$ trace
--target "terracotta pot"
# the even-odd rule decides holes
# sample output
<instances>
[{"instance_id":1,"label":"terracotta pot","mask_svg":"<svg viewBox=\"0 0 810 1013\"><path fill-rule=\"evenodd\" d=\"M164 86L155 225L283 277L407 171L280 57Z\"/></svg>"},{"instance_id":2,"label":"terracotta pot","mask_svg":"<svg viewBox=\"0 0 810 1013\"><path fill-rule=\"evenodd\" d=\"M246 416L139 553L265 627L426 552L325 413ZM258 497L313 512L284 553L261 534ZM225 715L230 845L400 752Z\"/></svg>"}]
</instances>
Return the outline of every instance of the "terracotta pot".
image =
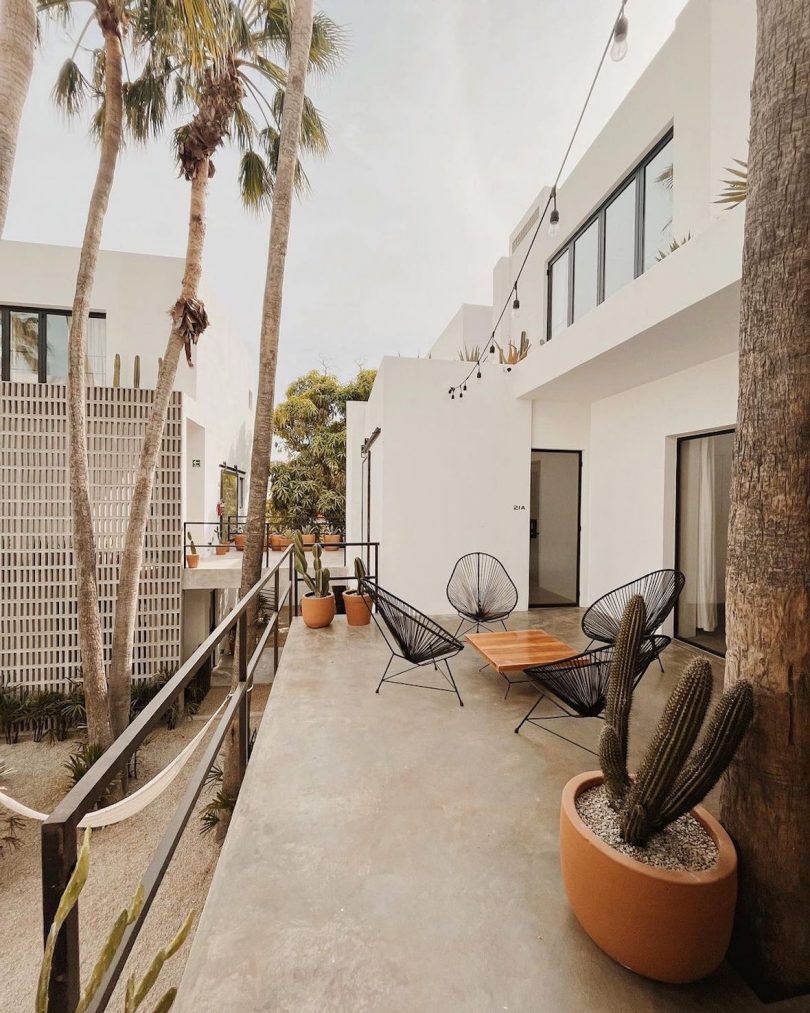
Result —
<instances>
[{"instance_id":1,"label":"terracotta pot","mask_svg":"<svg viewBox=\"0 0 810 1013\"><path fill-rule=\"evenodd\" d=\"M344 592L343 599L348 626L360 626L369 625L371 618L372 601L369 595L360 595L358 591Z\"/></svg>"},{"instance_id":2,"label":"terracotta pot","mask_svg":"<svg viewBox=\"0 0 810 1013\"><path fill-rule=\"evenodd\" d=\"M323 536L324 550L326 551L339 551L339 544L342 540L342 536L339 534L327 534Z\"/></svg>"},{"instance_id":3,"label":"terracotta pot","mask_svg":"<svg viewBox=\"0 0 810 1013\"><path fill-rule=\"evenodd\" d=\"M200 555L198 554L187 553L186 556L187 566L190 568L197 568L199 564L200 559Z\"/></svg>"},{"instance_id":4,"label":"terracotta pot","mask_svg":"<svg viewBox=\"0 0 810 1013\"><path fill-rule=\"evenodd\" d=\"M304 546L309 547L313 546L317 539L317 535L310 533L312 534L303 534L302 539Z\"/></svg>"},{"instance_id":5,"label":"terracotta pot","mask_svg":"<svg viewBox=\"0 0 810 1013\"><path fill-rule=\"evenodd\" d=\"M302 617L306 626L312 629L327 627L332 621L335 615L335 598L333 593L323 597L317 597L308 592L302 599L301 604Z\"/></svg>"},{"instance_id":6,"label":"terracotta pot","mask_svg":"<svg viewBox=\"0 0 810 1013\"><path fill-rule=\"evenodd\" d=\"M283 551L293 543L293 539L282 535L276 535L272 536L276 541L273 542L273 551Z\"/></svg>"},{"instance_id":7,"label":"terracotta pot","mask_svg":"<svg viewBox=\"0 0 810 1013\"><path fill-rule=\"evenodd\" d=\"M220 556L227 555L229 551L229 544L217 544L215 547L215 555Z\"/></svg>"},{"instance_id":8,"label":"terracotta pot","mask_svg":"<svg viewBox=\"0 0 810 1013\"><path fill-rule=\"evenodd\" d=\"M272 551L281 551L282 548L281 543L281 538L282 536L276 533L272 533L270 536L270 546Z\"/></svg>"},{"instance_id":9,"label":"terracotta pot","mask_svg":"<svg viewBox=\"0 0 810 1013\"><path fill-rule=\"evenodd\" d=\"M731 934L737 889L737 857L732 841L720 824L701 806L692 809L692 816L699 821L718 847L718 860L712 868L701 872L672 871L645 865L611 848L583 824L575 808L575 798L584 791L603 782L602 771L590 771L572 778L563 789L560 822L560 854L563 880L570 905L584 930L603 951L624 966L651 979L674 984L688 983L703 978L719 966L727 952Z\"/></svg>"},{"instance_id":10,"label":"terracotta pot","mask_svg":"<svg viewBox=\"0 0 810 1013\"><path fill-rule=\"evenodd\" d=\"M235 546L238 551L244 551L245 541L245 534L235 534L233 537L233 541Z\"/></svg>"}]
</instances>

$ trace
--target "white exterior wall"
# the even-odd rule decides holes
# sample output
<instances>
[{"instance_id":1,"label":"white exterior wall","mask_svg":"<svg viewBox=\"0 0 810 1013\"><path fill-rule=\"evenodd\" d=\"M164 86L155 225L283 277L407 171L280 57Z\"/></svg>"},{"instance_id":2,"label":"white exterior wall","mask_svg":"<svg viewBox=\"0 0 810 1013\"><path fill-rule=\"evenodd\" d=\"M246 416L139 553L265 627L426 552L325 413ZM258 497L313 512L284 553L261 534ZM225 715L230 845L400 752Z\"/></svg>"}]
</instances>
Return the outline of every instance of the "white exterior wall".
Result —
<instances>
[{"instance_id":1,"label":"white exterior wall","mask_svg":"<svg viewBox=\"0 0 810 1013\"><path fill-rule=\"evenodd\" d=\"M475 347L483 348L489 342L491 330L492 306L463 304L450 321L429 351L432 358L458 360L460 351L465 348L470 351Z\"/></svg>"}]
</instances>

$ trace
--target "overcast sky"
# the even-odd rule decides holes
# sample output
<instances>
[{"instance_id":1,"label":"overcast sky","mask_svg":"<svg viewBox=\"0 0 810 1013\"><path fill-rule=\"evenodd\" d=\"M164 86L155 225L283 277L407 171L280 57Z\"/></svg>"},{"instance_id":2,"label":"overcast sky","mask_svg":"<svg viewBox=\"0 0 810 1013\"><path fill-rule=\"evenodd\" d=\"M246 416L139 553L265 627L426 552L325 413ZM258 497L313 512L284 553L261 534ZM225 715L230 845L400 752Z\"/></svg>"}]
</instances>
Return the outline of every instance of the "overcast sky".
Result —
<instances>
[{"instance_id":1,"label":"overcast sky","mask_svg":"<svg viewBox=\"0 0 810 1013\"><path fill-rule=\"evenodd\" d=\"M327 123L332 150L325 159L306 165L312 189L294 208L285 284L280 363L280 382L322 363L347 376L359 361L374 367L382 355L424 353L462 302L490 303L492 265L507 249L508 233L541 187L553 178L615 13L615 0L324 0L321 8L346 28L347 50L343 64L327 78L312 80L310 90ZM97 155L82 123L67 122L51 108L50 93L58 67L72 47L56 27L46 31L23 121L5 238L79 246ZM217 302L248 343L256 345L270 223L242 211L236 192L237 157L230 150L219 155L210 194L204 274ZM105 249L183 256L189 185L178 179L167 139L123 153L102 238ZM686 0L629 0L630 49L622 64L606 63L570 165L593 138L669 34Z\"/></svg>"}]
</instances>

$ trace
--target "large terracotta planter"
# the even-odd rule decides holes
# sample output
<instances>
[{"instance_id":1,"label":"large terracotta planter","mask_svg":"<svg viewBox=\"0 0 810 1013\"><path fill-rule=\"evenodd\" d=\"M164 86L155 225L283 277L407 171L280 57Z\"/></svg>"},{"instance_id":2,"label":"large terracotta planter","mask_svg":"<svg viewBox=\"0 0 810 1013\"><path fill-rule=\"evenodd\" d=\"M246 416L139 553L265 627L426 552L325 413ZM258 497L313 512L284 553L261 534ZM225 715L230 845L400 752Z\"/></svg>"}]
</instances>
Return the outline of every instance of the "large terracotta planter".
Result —
<instances>
[{"instance_id":1,"label":"large terracotta planter","mask_svg":"<svg viewBox=\"0 0 810 1013\"><path fill-rule=\"evenodd\" d=\"M245 544L245 540L246 536L242 533L243 534L235 534L233 537L233 541L235 546L238 551L244 551Z\"/></svg>"},{"instance_id":2,"label":"large terracotta planter","mask_svg":"<svg viewBox=\"0 0 810 1013\"><path fill-rule=\"evenodd\" d=\"M312 629L322 628L328 626L334 618L336 609L334 593L323 597L317 597L308 592L301 600L301 607L302 617L306 626Z\"/></svg>"},{"instance_id":3,"label":"large terracotta planter","mask_svg":"<svg viewBox=\"0 0 810 1013\"><path fill-rule=\"evenodd\" d=\"M196 568L199 566L200 556L199 554L191 553L187 553L186 558L187 566L190 568Z\"/></svg>"},{"instance_id":4,"label":"large terracotta planter","mask_svg":"<svg viewBox=\"0 0 810 1013\"><path fill-rule=\"evenodd\" d=\"M600 948L623 966L654 980L676 984L695 981L708 975L720 965L729 946L736 898L737 860L733 842L719 823L701 806L691 811L718 846L718 862L710 869L701 872L671 871L646 865L612 849L585 826L576 811L575 798L584 791L603 782L601 771L590 771L571 779L563 789L560 822L560 854L563 880L570 905L581 926Z\"/></svg>"},{"instance_id":5,"label":"large terracotta planter","mask_svg":"<svg viewBox=\"0 0 810 1013\"><path fill-rule=\"evenodd\" d=\"M220 556L227 555L229 551L229 545L226 543L220 543L215 546L215 555Z\"/></svg>"},{"instance_id":6,"label":"large terracotta planter","mask_svg":"<svg viewBox=\"0 0 810 1013\"><path fill-rule=\"evenodd\" d=\"M372 601L369 595L361 595L356 591L344 592L343 599L348 626L361 626L368 625L371 619L371 615Z\"/></svg>"},{"instance_id":7,"label":"large terracotta planter","mask_svg":"<svg viewBox=\"0 0 810 1013\"><path fill-rule=\"evenodd\" d=\"M327 534L323 536L323 543L325 551L339 551L339 544L342 540L342 536L339 534Z\"/></svg>"},{"instance_id":8,"label":"large terracotta planter","mask_svg":"<svg viewBox=\"0 0 810 1013\"><path fill-rule=\"evenodd\" d=\"M279 534L273 534L271 537L271 547L273 551L281 552L292 544L293 539Z\"/></svg>"},{"instance_id":9,"label":"large terracotta planter","mask_svg":"<svg viewBox=\"0 0 810 1013\"><path fill-rule=\"evenodd\" d=\"M311 548L316 543L317 537L313 532L308 534L303 534L302 539L303 545L308 548Z\"/></svg>"}]
</instances>

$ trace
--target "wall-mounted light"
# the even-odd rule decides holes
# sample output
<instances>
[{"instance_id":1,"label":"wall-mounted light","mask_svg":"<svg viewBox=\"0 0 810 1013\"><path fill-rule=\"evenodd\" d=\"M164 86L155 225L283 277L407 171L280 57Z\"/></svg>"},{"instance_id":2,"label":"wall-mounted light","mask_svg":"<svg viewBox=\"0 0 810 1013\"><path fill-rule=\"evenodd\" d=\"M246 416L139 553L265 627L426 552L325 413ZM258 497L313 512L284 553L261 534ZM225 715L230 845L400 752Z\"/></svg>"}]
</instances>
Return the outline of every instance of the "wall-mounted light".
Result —
<instances>
[{"instance_id":1,"label":"wall-mounted light","mask_svg":"<svg viewBox=\"0 0 810 1013\"><path fill-rule=\"evenodd\" d=\"M520 304L518 294L518 287L516 282L514 286L514 299L512 304L512 308L513 314L520 309Z\"/></svg>"},{"instance_id":2,"label":"wall-mounted light","mask_svg":"<svg viewBox=\"0 0 810 1013\"><path fill-rule=\"evenodd\" d=\"M625 14L622 12L617 19L613 34L613 41L610 52L611 58L614 62L620 62L626 56L628 49L628 20Z\"/></svg>"}]
</instances>

